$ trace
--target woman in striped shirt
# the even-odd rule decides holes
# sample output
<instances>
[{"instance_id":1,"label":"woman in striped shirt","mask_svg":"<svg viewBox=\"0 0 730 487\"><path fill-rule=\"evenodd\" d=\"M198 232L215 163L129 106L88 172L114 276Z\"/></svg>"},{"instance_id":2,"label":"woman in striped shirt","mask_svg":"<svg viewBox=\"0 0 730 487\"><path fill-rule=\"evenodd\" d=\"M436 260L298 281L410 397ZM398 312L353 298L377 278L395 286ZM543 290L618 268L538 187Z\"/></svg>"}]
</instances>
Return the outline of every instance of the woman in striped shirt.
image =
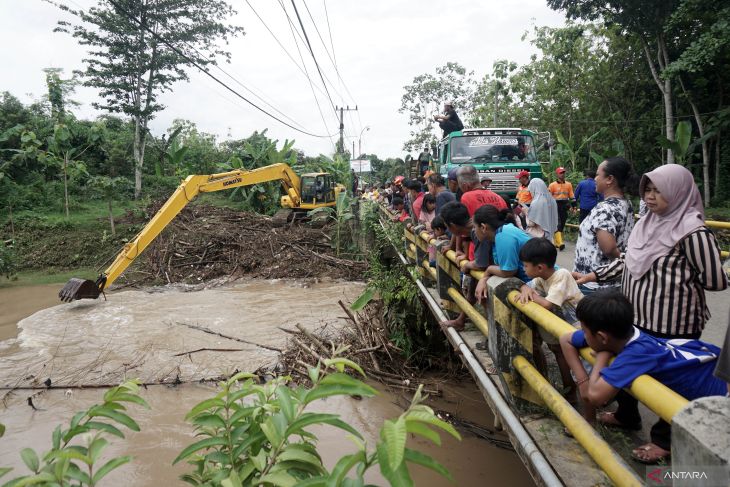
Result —
<instances>
[{"instance_id":1,"label":"woman in striped shirt","mask_svg":"<svg viewBox=\"0 0 730 487\"><path fill-rule=\"evenodd\" d=\"M728 279L723 269L718 244L712 232L705 226L703 204L691 172L679 165L668 163L642 176L640 193L649 211L635 226L629 238L626 252L618 259L579 278L578 282L606 281L621 276L623 292L631 302L635 312L634 325L650 335L661 338L677 338L698 339L710 315L705 298L705 290L718 291L728 288ZM652 442L633 451L637 460L651 463L669 456L671 431L668 423L661 420L651 430ZM614 413L602 413L598 420L605 423L632 428L641 427L636 399L623 392L622 398L617 396L620 408Z\"/></svg>"}]
</instances>

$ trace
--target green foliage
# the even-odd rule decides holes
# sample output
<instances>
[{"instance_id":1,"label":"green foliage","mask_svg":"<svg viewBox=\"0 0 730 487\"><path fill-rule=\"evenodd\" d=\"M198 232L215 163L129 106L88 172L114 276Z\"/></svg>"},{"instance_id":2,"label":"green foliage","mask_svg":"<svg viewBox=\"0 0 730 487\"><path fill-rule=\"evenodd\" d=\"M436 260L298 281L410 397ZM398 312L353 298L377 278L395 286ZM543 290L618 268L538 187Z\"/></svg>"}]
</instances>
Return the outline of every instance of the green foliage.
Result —
<instances>
[{"instance_id":1,"label":"green foliage","mask_svg":"<svg viewBox=\"0 0 730 487\"><path fill-rule=\"evenodd\" d=\"M556 135L559 145L556 158L559 165L568 165L569 169L574 173L578 168L578 161L585 147L593 140L603 132L600 129L599 131L583 139L580 144L571 137L567 139L562 135L560 131L556 131Z\"/></svg>"},{"instance_id":2,"label":"green foliage","mask_svg":"<svg viewBox=\"0 0 730 487\"><path fill-rule=\"evenodd\" d=\"M401 106L397 111L408 114L411 128L410 138L404 144L404 150L408 151L434 145L435 139L432 133L434 125L432 115L441 111L443 103L447 101L452 101L462 120L467 120L472 108L469 103L474 87L474 82L471 77L474 72L469 72L462 66L455 62L447 62L444 66L436 67L435 74L427 73L416 76L410 85L404 87L405 91L401 99Z\"/></svg>"},{"instance_id":3,"label":"green foliage","mask_svg":"<svg viewBox=\"0 0 730 487\"><path fill-rule=\"evenodd\" d=\"M316 221L319 215L323 215L328 219L334 222L334 227L332 233L332 244L338 257L347 249L353 246L352 231L349 222L354 216L352 209L352 198L348 196L345 191L341 191L337 196L336 207L322 207L311 210L308 214L312 219Z\"/></svg>"},{"instance_id":4,"label":"green foliage","mask_svg":"<svg viewBox=\"0 0 730 487\"><path fill-rule=\"evenodd\" d=\"M370 397L376 394L375 389L346 373L348 369L364 377L363 369L346 358L332 358L308 370L312 386L288 388L289 377L281 377L259 385L252 374L240 373L223 383L219 394L196 405L186 417L194 426L199 439L184 449L172 463L187 460L194 469L180 478L191 485L231 486L268 485L291 486L295 485L326 486L364 485L364 474L378 464L382 474L394 486L413 485L408 469L408 463L425 466L451 479L447 470L425 454L406 448L406 438L409 433L420 435L440 445L439 429L461 439L452 426L439 420L431 409L422 404L421 387L417 392L409 408L398 419L385 421L374 450L369 449L358 432L337 415L306 411L316 400L337 396L356 395ZM355 453L343 456L330 472L326 469L316 448L317 437L312 433L311 428L324 425L333 426L349 433L357 448Z\"/></svg>"},{"instance_id":5,"label":"green foliage","mask_svg":"<svg viewBox=\"0 0 730 487\"><path fill-rule=\"evenodd\" d=\"M687 165L691 163L692 155L696 147L700 146L703 142L715 134L711 132L698 139L692 140L692 126L690 122L686 121L682 121L677 124L675 132L675 140L671 141L665 138L660 136L657 140L660 145L665 148L673 151L677 163L683 165Z\"/></svg>"},{"instance_id":6,"label":"green foliage","mask_svg":"<svg viewBox=\"0 0 730 487\"><path fill-rule=\"evenodd\" d=\"M13 248L9 243L0 241L0 275L4 275L9 280L17 271L17 257Z\"/></svg>"},{"instance_id":7,"label":"green foliage","mask_svg":"<svg viewBox=\"0 0 730 487\"><path fill-rule=\"evenodd\" d=\"M105 476L115 469L132 460L130 456L114 457L101 464L102 451L109 445L108 437L113 436L124 438L123 427L133 431L140 431L139 425L126 413L126 405L133 404L149 408L145 400L139 396L138 381L127 381L116 387L109 389L104 396L104 402L74 415L69 424L68 428L56 427L52 434L51 449L41 456L29 447L24 449L19 453L30 474L18 477L3 485L6 486L36 485L50 487L60 485L93 486L98 484ZM0 477L5 475L13 469L0 469Z\"/></svg>"}]
</instances>

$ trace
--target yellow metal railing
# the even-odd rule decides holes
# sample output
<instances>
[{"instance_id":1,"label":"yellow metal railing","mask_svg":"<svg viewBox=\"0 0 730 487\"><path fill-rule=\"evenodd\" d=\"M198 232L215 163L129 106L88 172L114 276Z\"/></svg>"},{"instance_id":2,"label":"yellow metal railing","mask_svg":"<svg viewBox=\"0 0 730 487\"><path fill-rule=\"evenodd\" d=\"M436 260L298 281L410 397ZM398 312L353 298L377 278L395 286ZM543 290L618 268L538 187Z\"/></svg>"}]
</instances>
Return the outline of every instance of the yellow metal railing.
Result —
<instances>
[{"instance_id":1,"label":"yellow metal railing","mask_svg":"<svg viewBox=\"0 0 730 487\"><path fill-rule=\"evenodd\" d=\"M646 374L635 379L628 390L636 398L664 420L671 423L673 416L687 405L688 401L683 397ZM575 330L572 326L549 311L533 302L522 304L516 301L517 291L512 291L508 296L509 301L514 307L522 312L538 325L557 338L564 334ZM458 308L464 312L484 335L488 336L488 328L487 321L463 296L457 288L448 289L448 294ZM415 249L420 238L425 244L434 244L435 240L431 239L427 232L422 232L417 235L406 229L406 239L411 242L408 246L408 254L412 254L415 261ZM456 254L453 250L448 250L445 255L446 259L457 268L461 270ZM586 347L580 351L581 355L591 363L595 362L590 349ZM470 275L478 280L484 276L482 271L471 271ZM449 272L454 270L442 267L445 271Z\"/></svg>"},{"instance_id":2,"label":"yellow metal railing","mask_svg":"<svg viewBox=\"0 0 730 487\"><path fill-rule=\"evenodd\" d=\"M628 391L655 413L667 422L671 422L673 416L687 405L688 400L647 375L643 375L634 380ZM516 300L519 294L516 290L509 293L508 298L511 304L531 319L538 325L552 335L557 338L564 334L574 332L575 328L546 309L533 302L523 304ZM591 363L595 361L590 348L586 347L580 350L581 356Z\"/></svg>"},{"instance_id":3,"label":"yellow metal railing","mask_svg":"<svg viewBox=\"0 0 730 487\"><path fill-rule=\"evenodd\" d=\"M603 471L616 486L639 486L644 485L627 464L596 431L539 372L523 356L518 356L513 359L513 366L545 403Z\"/></svg>"}]
</instances>

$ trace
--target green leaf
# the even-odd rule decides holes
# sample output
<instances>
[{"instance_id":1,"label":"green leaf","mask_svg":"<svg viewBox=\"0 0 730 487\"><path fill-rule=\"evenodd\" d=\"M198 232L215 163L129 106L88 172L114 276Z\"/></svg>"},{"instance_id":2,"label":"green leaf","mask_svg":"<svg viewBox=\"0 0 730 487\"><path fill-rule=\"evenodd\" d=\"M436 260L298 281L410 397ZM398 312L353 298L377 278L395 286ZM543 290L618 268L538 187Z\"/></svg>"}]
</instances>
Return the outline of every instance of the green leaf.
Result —
<instances>
[{"instance_id":1,"label":"green leaf","mask_svg":"<svg viewBox=\"0 0 730 487\"><path fill-rule=\"evenodd\" d=\"M362 439L361 434L351 426L345 422L341 420L339 416L335 414L317 413L304 413L297 420L290 424L286 432L287 437L293 434L299 434L307 426L314 424L326 424L331 425L349 432L357 437L357 438Z\"/></svg>"},{"instance_id":2,"label":"green leaf","mask_svg":"<svg viewBox=\"0 0 730 487\"><path fill-rule=\"evenodd\" d=\"M188 457L194 453L200 450L209 448L215 446L219 446L226 445L227 443L226 439L218 437L213 437L209 438L206 438L192 444L187 447L177 456L173 462L173 465L182 460Z\"/></svg>"},{"instance_id":3,"label":"green leaf","mask_svg":"<svg viewBox=\"0 0 730 487\"><path fill-rule=\"evenodd\" d=\"M221 417L216 414L203 414L198 416L193 419L192 423L199 426L216 428L223 429L226 427L226 423Z\"/></svg>"},{"instance_id":4,"label":"green leaf","mask_svg":"<svg viewBox=\"0 0 730 487\"><path fill-rule=\"evenodd\" d=\"M284 487L292 487L297 485L297 479L285 472L280 471L278 472L272 473L265 475L261 477L256 485L264 485L268 484L273 486Z\"/></svg>"},{"instance_id":5,"label":"green leaf","mask_svg":"<svg viewBox=\"0 0 730 487\"><path fill-rule=\"evenodd\" d=\"M358 385L331 384L322 384L311 390L307 393L303 402L307 405L317 399L339 395L358 395L366 397L371 397L377 394L376 390L365 384L361 383Z\"/></svg>"},{"instance_id":6,"label":"green leaf","mask_svg":"<svg viewBox=\"0 0 730 487\"><path fill-rule=\"evenodd\" d=\"M98 416L107 417L121 424L134 431L140 431L139 425L130 417L124 413L102 406L91 407L89 411L89 417L96 417Z\"/></svg>"},{"instance_id":7,"label":"green leaf","mask_svg":"<svg viewBox=\"0 0 730 487\"><path fill-rule=\"evenodd\" d=\"M91 458L92 462L96 462L102 450L108 445L108 441L101 437L96 437L91 443L88 448L88 456Z\"/></svg>"},{"instance_id":8,"label":"green leaf","mask_svg":"<svg viewBox=\"0 0 730 487\"><path fill-rule=\"evenodd\" d=\"M117 428L113 425L107 423L92 421L85 422L85 426L89 429L99 430L124 439L124 434Z\"/></svg>"},{"instance_id":9,"label":"green leaf","mask_svg":"<svg viewBox=\"0 0 730 487\"><path fill-rule=\"evenodd\" d=\"M241 479L239 477L236 471L232 470L228 478L221 482L222 487L242 487Z\"/></svg>"},{"instance_id":10,"label":"green leaf","mask_svg":"<svg viewBox=\"0 0 730 487\"><path fill-rule=\"evenodd\" d=\"M132 456L124 456L122 457L114 458L105 464L94 474L92 479L94 484L98 483L101 479L113 470L124 464L128 463L132 460Z\"/></svg>"},{"instance_id":11,"label":"green leaf","mask_svg":"<svg viewBox=\"0 0 730 487\"><path fill-rule=\"evenodd\" d=\"M20 454L23 461L28 468L30 470L35 473L38 473L39 467L39 461L38 457L36 453L33 449L29 448L24 448Z\"/></svg>"},{"instance_id":12,"label":"green leaf","mask_svg":"<svg viewBox=\"0 0 730 487\"><path fill-rule=\"evenodd\" d=\"M86 414L86 411L76 413L73 417L70 423L70 429L76 428L81 420Z\"/></svg>"},{"instance_id":13,"label":"green leaf","mask_svg":"<svg viewBox=\"0 0 730 487\"><path fill-rule=\"evenodd\" d=\"M319 362L316 367L312 367L308 368L308 374L311 381L316 384L318 382L320 370L320 367Z\"/></svg>"},{"instance_id":14,"label":"green leaf","mask_svg":"<svg viewBox=\"0 0 730 487\"><path fill-rule=\"evenodd\" d=\"M409 411L405 417L406 421L418 421L430 424L439 428L447 432L460 441L461 437L459 434L453 427L453 426L439 419L434 415L430 413L422 411Z\"/></svg>"},{"instance_id":15,"label":"green leaf","mask_svg":"<svg viewBox=\"0 0 730 487\"><path fill-rule=\"evenodd\" d=\"M436 432L432 430L427 426L420 422L412 421L406 421L406 428L408 433L416 434L430 440L435 444L439 446L441 445L440 435Z\"/></svg>"},{"instance_id":16,"label":"green leaf","mask_svg":"<svg viewBox=\"0 0 730 487\"><path fill-rule=\"evenodd\" d=\"M691 137L691 131L692 131L690 122L686 121L682 121L678 123L676 130L675 139L679 150L677 155L681 157L686 156L688 147L690 143Z\"/></svg>"},{"instance_id":17,"label":"green leaf","mask_svg":"<svg viewBox=\"0 0 730 487\"><path fill-rule=\"evenodd\" d=\"M260 431L250 435L247 438L236 446L233 452L234 457L240 457L246 449L250 448L253 445L265 439L265 435Z\"/></svg>"},{"instance_id":18,"label":"green leaf","mask_svg":"<svg viewBox=\"0 0 730 487\"><path fill-rule=\"evenodd\" d=\"M413 449L405 448L405 460L409 462L417 464L433 470L452 481L454 481L449 471L442 465L431 458L431 457Z\"/></svg>"},{"instance_id":19,"label":"green leaf","mask_svg":"<svg viewBox=\"0 0 730 487\"><path fill-rule=\"evenodd\" d=\"M354 454L344 456L340 459L332 470L329 478L327 482L327 487L338 487L351 469L359 463L364 463L366 460L365 452L361 450Z\"/></svg>"},{"instance_id":20,"label":"green leaf","mask_svg":"<svg viewBox=\"0 0 730 487\"><path fill-rule=\"evenodd\" d=\"M277 396L281 410L284 414L287 420L290 421L294 418L295 413L290 391L289 388L283 385L277 386Z\"/></svg>"},{"instance_id":21,"label":"green leaf","mask_svg":"<svg viewBox=\"0 0 730 487\"><path fill-rule=\"evenodd\" d=\"M369 287L350 305L350 308L354 311L359 311L362 309L372 300L375 295L375 290Z\"/></svg>"},{"instance_id":22,"label":"green leaf","mask_svg":"<svg viewBox=\"0 0 730 487\"><path fill-rule=\"evenodd\" d=\"M254 374L253 374L245 372L239 372L228 379L227 383L228 385L232 385L237 382L241 381L243 379L254 379L259 377Z\"/></svg>"},{"instance_id":23,"label":"green leaf","mask_svg":"<svg viewBox=\"0 0 730 487\"><path fill-rule=\"evenodd\" d=\"M390 420L386 420L382 429L382 433L387 449L391 470L396 471L403 460L405 446L407 437L406 423L404 417L399 417L396 421Z\"/></svg>"},{"instance_id":24,"label":"green leaf","mask_svg":"<svg viewBox=\"0 0 730 487\"><path fill-rule=\"evenodd\" d=\"M139 396L134 394L124 393L120 393L116 395L115 400L117 402L127 402L134 403L146 408L146 409L150 409L149 405L143 398Z\"/></svg>"},{"instance_id":25,"label":"green leaf","mask_svg":"<svg viewBox=\"0 0 730 487\"><path fill-rule=\"evenodd\" d=\"M268 417L265 422L261 424L261 429L270 443L273 445L279 445L283 440L282 436L279 432L271 417Z\"/></svg>"},{"instance_id":26,"label":"green leaf","mask_svg":"<svg viewBox=\"0 0 730 487\"><path fill-rule=\"evenodd\" d=\"M319 469L323 470L322 462L319 457L307 452L298 449L286 448L278 457L277 461L297 461L307 463L313 465Z\"/></svg>"},{"instance_id":27,"label":"green leaf","mask_svg":"<svg viewBox=\"0 0 730 487\"><path fill-rule=\"evenodd\" d=\"M66 461L73 460L79 460L89 465L93 463L91 459L86 453L82 452L77 449L73 449L69 447L69 448L53 451L49 452L45 457L46 461L50 461L54 459L61 459ZM62 462L56 462L58 464Z\"/></svg>"},{"instance_id":28,"label":"green leaf","mask_svg":"<svg viewBox=\"0 0 730 487\"><path fill-rule=\"evenodd\" d=\"M88 474L84 472L74 463L70 463L66 473L66 477L79 481L80 485L87 485L91 484L91 479Z\"/></svg>"},{"instance_id":29,"label":"green leaf","mask_svg":"<svg viewBox=\"0 0 730 487\"><path fill-rule=\"evenodd\" d=\"M364 377L367 377L363 370L358 364L353 361L343 357L336 357L338 358L328 359L325 360L325 365L329 366L331 365L335 365L339 372L343 372L345 366L346 366L358 372Z\"/></svg>"},{"instance_id":30,"label":"green leaf","mask_svg":"<svg viewBox=\"0 0 730 487\"><path fill-rule=\"evenodd\" d=\"M262 447L256 455L250 457L251 462L252 462L256 469L260 472L264 470L266 466L267 462L267 457L266 453Z\"/></svg>"},{"instance_id":31,"label":"green leaf","mask_svg":"<svg viewBox=\"0 0 730 487\"><path fill-rule=\"evenodd\" d=\"M194 417L200 413L209 409L216 408L216 407L221 408L225 406L225 402L219 397L215 397L213 398L207 399L199 403L190 410L185 417L186 421Z\"/></svg>"},{"instance_id":32,"label":"green leaf","mask_svg":"<svg viewBox=\"0 0 730 487\"><path fill-rule=\"evenodd\" d=\"M52 447L55 451L56 450L60 448L61 440L61 427L59 424L54 430L52 436Z\"/></svg>"},{"instance_id":33,"label":"green leaf","mask_svg":"<svg viewBox=\"0 0 730 487\"><path fill-rule=\"evenodd\" d=\"M413 487L413 482L408 471L406 463L402 462L397 470L391 470L386 445L382 443L378 443L377 448L377 452L378 462L380 466L380 470L383 475L390 483L392 487Z\"/></svg>"},{"instance_id":34,"label":"green leaf","mask_svg":"<svg viewBox=\"0 0 730 487\"><path fill-rule=\"evenodd\" d=\"M0 467L0 477L2 477L14 469L7 467Z\"/></svg>"}]
</instances>

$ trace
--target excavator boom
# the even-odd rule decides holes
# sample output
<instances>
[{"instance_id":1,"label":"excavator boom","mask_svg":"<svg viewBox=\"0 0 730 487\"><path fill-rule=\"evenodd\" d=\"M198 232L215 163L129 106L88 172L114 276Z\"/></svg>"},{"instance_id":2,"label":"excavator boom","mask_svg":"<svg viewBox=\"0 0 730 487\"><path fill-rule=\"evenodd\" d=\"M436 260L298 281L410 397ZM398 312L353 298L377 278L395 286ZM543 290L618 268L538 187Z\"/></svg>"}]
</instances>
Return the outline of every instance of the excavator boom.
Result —
<instances>
[{"instance_id":1,"label":"excavator boom","mask_svg":"<svg viewBox=\"0 0 730 487\"><path fill-rule=\"evenodd\" d=\"M180 212L183 208L199 194L224 190L266 182L279 180L288 196L287 204L291 204L293 209L301 205L301 184L299 176L286 164L279 163L252 170L239 170L210 175L191 175L186 178L155 215L133 240L127 243L111 264L96 281L73 278L65 285L59 293L60 300L68 302L79 299L90 298L95 299L123 273L126 269L154 240L161 232Z\"/></svg>"}]
</instances>

